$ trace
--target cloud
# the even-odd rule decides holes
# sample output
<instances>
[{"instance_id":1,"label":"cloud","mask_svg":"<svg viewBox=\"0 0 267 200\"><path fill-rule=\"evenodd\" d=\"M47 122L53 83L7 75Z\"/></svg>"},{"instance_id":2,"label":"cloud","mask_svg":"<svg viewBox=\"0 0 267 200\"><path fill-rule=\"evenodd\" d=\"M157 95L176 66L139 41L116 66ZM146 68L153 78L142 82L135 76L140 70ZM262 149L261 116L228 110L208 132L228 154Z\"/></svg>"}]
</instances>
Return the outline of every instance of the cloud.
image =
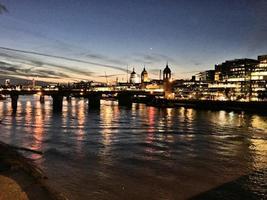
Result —
<instances>
[{"instance_id":1,"label":"cloud","mask_svg":"<svg viewBox=\"0 0 267 200\"><path fill-rule=\"evenodd\" d=\"M97 77L101 77L104 78L109 77L113 77L120 76L124 76L127 74L111 74L107 75L101 75Z\"/></svg>"},{"instance_id":2,"label":"cloud","mask_svg":"<svg viewBox=\"0 0 267 200\"><path fill-rule=\"evenodd\" d=\"M199 66L203 64L200 62L194 62L195 67L196 66Z\"/></svg>"},{"instance_id":3,"label":"cloud","mask_svg":"<svg viewBox=\"0 0 267 200\"><path fill-rule=\"evenodd\" d=\"M116 64L121 65L126 65L126 63L120 60L110 58L110 57L100 54L94 53L87 53L89 54L85 54L85 57L96 60L104 62Z\"/></svg>"},{"instance_id":4,"label":"cloud","mask_svg":"<svg viewBox=\"0 0 267 200\"><path fill-rule=\"evenodd\" d=\"M28 55L20 54L16 52L0 52L0 57L3 61L0 65L2 65L2 71L5 70L4 74L12 70L13 73L8 75L17 76L23 76L26 78L29 76L34 76L40 78L67 79L65 78L72 79L69 81L73 81L97 77L98 76L94 76L95 73L86 69L80 69L79 67L71 66L64 64L64 62L60 62L63 64L58 64L51 62L47 61L47 58L45 61L39 58L33 57L32 55Z\"/></svg>"},{"instance_id":5,"label":"cloud","mask_svg":"<svg viewBox=\"0 0 267 200\"><path fill-rule=\"evenodd\" d=\"M41 53L39 52L23 50L10 48L4 47L0 47L0 49L4 50L9 51L20 53L34 55L53 58L69 61L70 61L78 63L88 64L96 66L108 68L117 70L125 72L127 72L128 71L124 68L119 66L110 65L108 64L97 63L99 62L94 62L83 60L73 58L69 58L62 56L53 55Z\"/></svg>"},{"instance_id":6,"label":"cloud","mask_svg":"<svg viewBox=\"0 0 267 200\"><path fill-rule=\"evenodd\" d=\"M8 12L8 10L4 5L0 3L0 14L5 13L3 12Z\"/></svg>"},{"instance_id":7,"label":"cloud","mask_svg":"<svg viewBox=\"0 0 267 200\"><path fill-rule=\"evenodd\" d=\"M170 62L174 62L174 59L168 56L162 54L156 53L146 54L140 53L136 53L134 56L133 61L140 63L147 64L156 64L157 62L157 64L161 63L159 64L165 63L169 61Z\"/></svg>"},{"instance_id":8,"label":"cloud","mask_svg":"<svg viewBox=\"0 0 267 200\"><path fill-rule=\"evenodd\" d=\"M18 65L9 63L7 62L0 61L0 72L6 75L11 76L31 77L48 78L58 79L63 78L69 78L69 76L63 73L49 70L45 69L36 69L33 67L28 68L24 68Z\"/></svg>"},{"instance_id":9,"label":"cloud","mask_svg":"<svg viewBox=\"0 0 267 200\"><path fill-rule=\"evenodd\" d=\"M150 74L159 76L160 70L162 69L150 69L148 70Z\"/></svg>"}]
</instances>

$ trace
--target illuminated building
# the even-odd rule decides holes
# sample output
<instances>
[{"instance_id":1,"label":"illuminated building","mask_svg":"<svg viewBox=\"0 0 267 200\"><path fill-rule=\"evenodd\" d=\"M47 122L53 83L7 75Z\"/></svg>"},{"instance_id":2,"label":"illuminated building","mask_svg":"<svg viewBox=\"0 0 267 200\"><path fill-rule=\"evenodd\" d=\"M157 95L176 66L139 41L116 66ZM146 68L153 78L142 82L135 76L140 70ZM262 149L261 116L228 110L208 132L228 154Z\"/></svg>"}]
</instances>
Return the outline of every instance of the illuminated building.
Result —
<instances>
[{"instance_id":1,"label":"illuminated building","mask_svg":"<svg viewBox=\"0 0 267 200\"><path fill-rule=\"evenodd\" d=\"M251 96L252 100L262 100L267 99L267 55L260 55L262 56L258 56L258 64L252 71L250 77Z\"/></svg>"},{"instance_id":2,"label":"illuminated building","mask_svg":"<svg viewBox=\"0 0 267 200\"><path fill-rule=\"evenodd\" d=\"M267 55L258 56L258 60L252 59L238 59L226 61L221 64L215 65L215 70L210 70L199 73L193 76L191 80L175 80L172 85L176 98L189 99L198 99L221 100L246 101L256 101L267 100Z\"/></svg>"},{"instance_id":3,"label":"illuminated building","mask_svg":"<svg viewBox=\"0 0 267 200\"><path fill-rule=\"evenodd\" d=\"M145 68L145 66L141 74L141 88L144 89L145 89L148 84L149 84L148 73Z\"/></svg>"},{"instance_id":4,"label":"illuminated building","mask_svg":"<svg viewBox=\"0 0 267 200\"><path fill-rule=\"evenodd\" d=\"M219 81L245 81L245 78L250 75L250 72L257 66L258 62L258 60L250 59L244 58L246 59L238 59L227 61L221 64L217 65L215 65L215 71L219 74L221 75Z\"/></svg>"},{"instance_id":5,"label":"illuminated building","mask_svg":"<svg viewBox=\"0 0 267 200\"><path fill-rule=\"evenodd\" d=\"M144 83L149 82L148 73L145 68L145 66L141 74L141 83Z\"/></svg>"},{"instance_id":6,"label":"illuminated building","mask_svg":"<svg viewBox=\"0 0 267 200\"><path fill-rule=\"evenodd\" d=\"M205 81L210 82L214 81L215 74L215 70L207 70L203 72L200 72L194 76L194 80L197 81Z\"/></svg>"},{"instance_id":7,"label":"illuminated building","mask_svg":"<svg viewBox=\"0 0 267 200\"><path fill-rule=\"evenodd\" d=\"M245 58L243 59L238 59L226 61L224 63L217 65L215 65L215 74L216 78L215 79L218 83L213 84L208 87L215 89L217 88L214 86L220 86L217 89L219 91L223 88L224 88L225 96L226 99L237 100L249 100L252 96L252 89L251 74L255 69L258 65L259 61L257 60ZM223 84L225 86L221 87ZM227 86L232 86L230 87Z\"/></svg>"}]
</instances>

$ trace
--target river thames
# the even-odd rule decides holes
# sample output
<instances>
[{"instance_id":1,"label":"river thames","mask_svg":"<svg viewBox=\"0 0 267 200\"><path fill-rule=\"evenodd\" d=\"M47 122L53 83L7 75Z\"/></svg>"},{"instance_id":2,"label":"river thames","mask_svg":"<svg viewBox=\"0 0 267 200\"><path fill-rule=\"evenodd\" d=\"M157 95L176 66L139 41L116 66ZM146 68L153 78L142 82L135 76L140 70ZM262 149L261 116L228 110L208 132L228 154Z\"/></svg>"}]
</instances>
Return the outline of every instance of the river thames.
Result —
<instances>
[{"instance_id":1,"label":"river thames","mask_svg":"<svg viewBox=\"0 0 267 200\"><path fill-rule=\"evenodd\" d=\"M38 96L20 96L18 104L17 114L12 114L10 100L0 101L0 140L9 144L30 148L44 152L45 155L27 154L47 175L49 184L68 198L76 200L87 199L178 199L198 198L214 199L214 195L228 199L237 199L245 196L250 199L267 199L267 116L241 112L214 111L179 108L167 108L161 109L140 104L133 104L132 108L119 107L117 102L101 100L101 110L88 110L87 100L73 98L70 102L64 101L62 113L52 113L52 100L47 97L44 104L40 103Z\"/></svg>"}]
</instances>

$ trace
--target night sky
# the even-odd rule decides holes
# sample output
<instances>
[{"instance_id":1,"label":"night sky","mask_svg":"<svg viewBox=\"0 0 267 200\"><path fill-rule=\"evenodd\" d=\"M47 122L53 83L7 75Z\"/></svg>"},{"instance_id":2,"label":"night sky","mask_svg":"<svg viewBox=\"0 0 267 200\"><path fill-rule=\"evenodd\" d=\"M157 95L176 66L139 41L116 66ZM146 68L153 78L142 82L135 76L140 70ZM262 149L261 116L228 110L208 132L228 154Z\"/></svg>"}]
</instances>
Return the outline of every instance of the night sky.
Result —
<instances>
[{"instance_id":1,"label":"night sky","mask_svg":"<svg viewBox=\"0 0 267 200\"><path fill-rule=\"evenodd\" d=\"M0 69L1 77L15 77L20 78L56 81L72 81L82 79L104 80L105 73L109 76L109 80L113 81L117 77L121 80L126 80L126 70L128 65L130 70L134 67L139 74L145 64L151 78L158 78L159 69L163 69L168 62L175 78L188 78L197 72L202 70L213 69L215 64L231 59L247 57L254 58L258 55L267 53L267 1L263 0L111 0L0 0L1 4L5 5L8 10L0 15L0 47L34 52L47 55L26 54L19 52L0 49Z\"/></svg>"}]
</instances>

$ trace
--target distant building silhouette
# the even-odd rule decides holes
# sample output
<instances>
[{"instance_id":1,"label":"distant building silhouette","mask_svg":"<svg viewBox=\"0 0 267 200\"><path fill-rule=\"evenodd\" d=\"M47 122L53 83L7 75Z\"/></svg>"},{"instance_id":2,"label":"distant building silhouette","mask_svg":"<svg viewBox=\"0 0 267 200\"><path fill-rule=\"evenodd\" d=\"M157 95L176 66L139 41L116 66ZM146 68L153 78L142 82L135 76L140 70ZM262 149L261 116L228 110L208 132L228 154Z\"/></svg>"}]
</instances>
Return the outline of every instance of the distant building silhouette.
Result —
<instances>
[{"instance_id":1,"label":"distant building silhouette","mask_svg":"<svg viewBox=\"0 0 267 200\"><path fill-rule=\"evenodd\" d=\"M163 71L163 84L164 94L165 98L169 98L168 99L172 98L172 85L171 81L172 83L171 76L171 71L168 65L168 64L167 62L165 69Z\"/></svg>"},{"instance_id":2,"label":"distant building silhouette","mask_svg":"<svg viewBox=\"0 0 267 200\"><path fill-rule=\"evenodd\" d=\"M166 81L168 80L169 82L171 79L171 71L168 65L168 64L167 62L165 69L163 71L163 80Z\"/></svg>"}]
</instances>

